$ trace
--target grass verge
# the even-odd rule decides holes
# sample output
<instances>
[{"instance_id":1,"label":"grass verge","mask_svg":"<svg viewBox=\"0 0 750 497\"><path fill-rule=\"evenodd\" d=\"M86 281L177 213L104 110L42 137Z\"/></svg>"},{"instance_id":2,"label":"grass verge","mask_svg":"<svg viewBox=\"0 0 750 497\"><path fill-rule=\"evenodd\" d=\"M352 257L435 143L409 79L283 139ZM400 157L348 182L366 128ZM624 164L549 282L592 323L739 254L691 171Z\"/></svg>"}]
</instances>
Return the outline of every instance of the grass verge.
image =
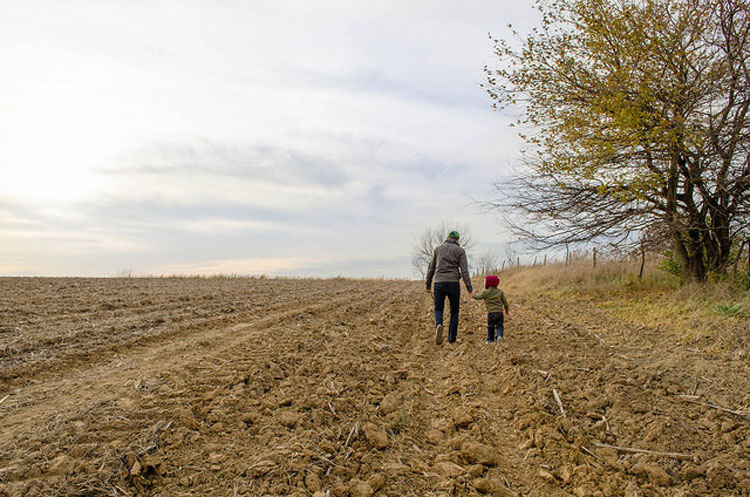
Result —
<instances>
[{"instance_id":1,"label":"grass verge","mask_svg":"<svg viewBox=\"0 0 750 497\"><path fill-rule=\"evenodd\" d=\"M557 263L544 266L512 268L501 272L501 285L512 302L514 295L526 295L557 300L573 304L585 302L594 304L625 325L644 326L664 332L665 339L711 352L726 354L732 359L741 361L749 359L750 341L750 292L737 282L729 281L683 284L675 277L658 269L659 260L650 261L644 269L643 277L639 279L640 261L603 261L594 268L591 260L579 259L568 265Z\"/></svg>"}]
</instances>

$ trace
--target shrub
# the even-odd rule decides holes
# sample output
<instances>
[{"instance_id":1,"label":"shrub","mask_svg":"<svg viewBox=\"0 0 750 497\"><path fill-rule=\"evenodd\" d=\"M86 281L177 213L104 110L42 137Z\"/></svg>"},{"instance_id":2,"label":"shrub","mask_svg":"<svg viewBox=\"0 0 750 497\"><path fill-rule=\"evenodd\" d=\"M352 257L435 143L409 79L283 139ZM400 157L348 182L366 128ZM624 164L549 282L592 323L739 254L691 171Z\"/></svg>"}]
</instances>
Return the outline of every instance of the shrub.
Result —
<instances>
[{"instance_id":1,"label":"shrub","mask_svg":"<svg viewBox=\"0 0 750 497\"><path fill-rule=\"evenodd\" d=\"M745 313L743 308L741 304L726 305L720 304L717 308L715 312L719 315L726 317L745 317Z\"/></svg>"},{"instance_id":2,"label":"shrub","mask_svg":"<svg viewBox=\"0 0 750 497\"><path fill-rule=\"evenodd\" d=\"M667 251L664 255L664 257L661 261L657 266L658 269L670 275L674 276L683 281L682 269L681 264L677 261L675 259L674 253L671 251Z\"/></svg>"}]
</instances>

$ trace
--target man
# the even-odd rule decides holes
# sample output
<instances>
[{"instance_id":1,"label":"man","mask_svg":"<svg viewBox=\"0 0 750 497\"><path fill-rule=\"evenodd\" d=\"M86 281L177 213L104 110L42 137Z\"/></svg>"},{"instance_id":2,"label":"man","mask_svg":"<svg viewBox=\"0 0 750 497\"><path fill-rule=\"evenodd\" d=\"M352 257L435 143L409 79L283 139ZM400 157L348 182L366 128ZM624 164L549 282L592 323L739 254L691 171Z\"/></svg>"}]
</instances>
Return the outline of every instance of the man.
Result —
<instances>
[{"instance_id":1,"label":"man","mask_svg":"<svg viewBox=\"0 0 750 497\"><path fill-rule=\"evenodd\" d=\"M465 250L458 244L459 236L458 231L451 231L444 243L436 248L428 268L426 278L426 290L429 294L434 276L434 312L436 327L436 342L439 346L443 341L443 316L445 297L449 298L450 312L448 343L456 342L459 314L460 292L460 280L463 279L468 293L473 296L473 291L468 268Z\"/></svg>"}]
</instances>

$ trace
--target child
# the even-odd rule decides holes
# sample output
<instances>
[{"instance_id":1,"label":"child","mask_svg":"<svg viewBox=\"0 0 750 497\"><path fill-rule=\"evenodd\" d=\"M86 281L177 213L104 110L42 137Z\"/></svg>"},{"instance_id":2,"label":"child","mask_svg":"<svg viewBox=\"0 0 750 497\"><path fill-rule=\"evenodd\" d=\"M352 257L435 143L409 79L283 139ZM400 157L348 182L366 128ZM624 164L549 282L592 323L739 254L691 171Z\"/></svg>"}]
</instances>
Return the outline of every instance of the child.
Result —
<instances>
[{"instance_id":1,"label":"child","mask_svg":"<svg viewBox=\"0 0 750 497\"><path fill-rule=\"evenodd\" d=\"M509 315L509 305L506 299L503 291L498 288L499 282L499 277L494 275L488 275L485 280L485 290L480 294L471 296L475 299L480 300L485 300L485 305L487 312L487 327L488 333L486 343L494 342L498 338L503 338L504 330L504 319L503 310Z\"/></svg>"}]
</instances>

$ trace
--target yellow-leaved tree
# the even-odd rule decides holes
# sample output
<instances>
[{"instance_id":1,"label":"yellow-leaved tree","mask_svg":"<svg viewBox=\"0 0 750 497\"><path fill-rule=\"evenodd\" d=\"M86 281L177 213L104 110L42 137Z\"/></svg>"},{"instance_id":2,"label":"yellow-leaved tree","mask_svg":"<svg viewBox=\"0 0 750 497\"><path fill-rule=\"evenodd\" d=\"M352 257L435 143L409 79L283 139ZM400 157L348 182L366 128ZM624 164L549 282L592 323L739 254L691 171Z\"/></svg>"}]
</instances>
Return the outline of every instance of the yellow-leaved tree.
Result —
<instances>
[{"instance_id":1,"label":"yellow-leaved tree","mask_svg":"<svg viewBox=\"0 0 750 497\"><path fill-rule=\"evenodd\" d=\"M687 279L703 280L709 272L724 272L730 262L732 243L748 234L750 213L750 10L747 0L540 0L541 25L523 37L514 32L520 45L511 40L495 40L497 67L486 67L488 92L497 108L518 109L524 116L517 122L529 146L525 152L523 168L514 178L496 183L498 197L489 205L507 210L509 223L517 234L546 245L605 240L619 245L636 244L645 232L665 233Z\"/></svg>"}]
</instances>

